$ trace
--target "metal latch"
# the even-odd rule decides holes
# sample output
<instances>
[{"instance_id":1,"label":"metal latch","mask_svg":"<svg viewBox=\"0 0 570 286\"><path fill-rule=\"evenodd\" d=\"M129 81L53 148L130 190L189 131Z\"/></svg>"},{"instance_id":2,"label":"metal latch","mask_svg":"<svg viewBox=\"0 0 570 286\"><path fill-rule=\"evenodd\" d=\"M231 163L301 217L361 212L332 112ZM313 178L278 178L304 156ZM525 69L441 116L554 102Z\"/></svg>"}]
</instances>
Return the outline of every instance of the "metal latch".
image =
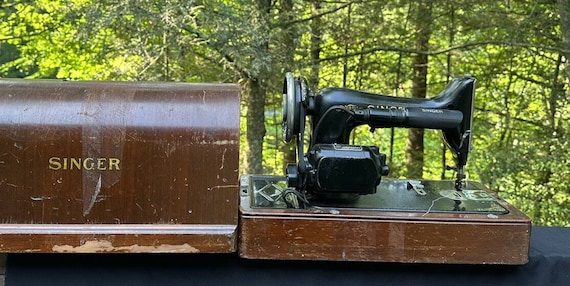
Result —
<instances>
[{"instance_id":1,"label":"metal latch","mask_svg":"<svg viewBox=\"0 0 570 286\"><path fill-rule=\"evenodd\" d=\"M407 183L407 188L408 190L412 190L412 189L419 195L424 196L426 195L426 191L424 190L424 186L421 182L421 181L412 180L408 180Z\"/></svg>"}]
</instances>

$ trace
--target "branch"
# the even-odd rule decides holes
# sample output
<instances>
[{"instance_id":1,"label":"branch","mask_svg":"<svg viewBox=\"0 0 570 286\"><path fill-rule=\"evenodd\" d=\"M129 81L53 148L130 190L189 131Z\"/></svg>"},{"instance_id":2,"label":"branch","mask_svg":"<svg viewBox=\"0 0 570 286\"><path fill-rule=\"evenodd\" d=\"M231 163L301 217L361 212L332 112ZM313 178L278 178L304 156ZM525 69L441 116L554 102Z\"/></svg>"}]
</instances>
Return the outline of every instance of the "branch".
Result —
<instances>
[{"instance_id":1,"label":"branch","mask_svg":"<svg viewBox=\"0 0 570 286\"><path fill-rule=\"evenodd\" d=\"M237 73L243 78L252 78L249 72L245 69L236 64L235 60L229 54L225 53L216 47L209 41L203 37L202 37L200 33L191 29L185 26L180 28L193 35L208 47L220 55L221 59L226 62L229 68L233 70ZM198 53L197 51L192 51L197 55L209 61L214 62L215 60L208 56L202 53Z\"/></svg>"},{"instance_id":2,"label":"branch","mask_svg":"<svg viewBox=\"0 0 570 286\"><path fill-rule=\"evenodd\" d=\"M331 61L374 53L382 51L395 52L407 54L421 54L431 56L443 54L458 50L466 50L489 46L505 46L526 48L530 49L532 48L565 54L570 53L570 50L566 50L562 48L551 46L537 45L528 43L524 43L490 40L492 41L487 41L467 43L450 47L442 50L434 51L427 51L395 47L376 47L366 50L327 57L319 59L317 62L322 62Z\"/></svg>"},{"instance_id":3,"label":"branch","mask_svg":"<svg viewBox=\"0 0 570 286\"><path fill-rule=\"evenodd\" d=\"M318 14L312 15L309 17L295 20L282 23L277 24L279 25L275 25L271 28L278 27L284 27L310 21L316 18L319 18L326 15L334 13L351 5L358 2L348 2L344 4L334 8L330 10L328 10Z\"/></svg>"},{"instance_id":4,"label":"branch","mask_svg":"<svg viewBox=\"0 0 570 286\"><path fill-rule=\"evenodd\" d=\"M40 35L46 32L52 32L52 30L48 29L43 29L45 30L38 31L36 32L23 35L17 35L19 36L13 35L1 37L0 38L0 42L11 40L28 38Z\"/></svg>"},{"instance_id":5,"label":"branch","mask_svg":"<svg viewBox=\"0 0 570 286\"><path fill-rule=\"evenodd\" d=\"M570 51L565 49L553 46L537 45L529 43L510 42L506 41L499 41L491 40L489 41L475 42L471 43L467 43L448 48L443 50L432 52L424 52L425 54L430 55L435 55L444 54L455 50L459 50L475 48L485 46L501 46L520 47L522 48L533 49L531 48L555 52L562 54L570 52Z\"/></svg>"},{"instance_id":6,"label":"branch","mask_svg":"<svg viewBox=\"0 0 570 286\"><path fill-rule=\"evenodd\" d=\"M242 79L248 78L249 79L253 79L254 77L245 69L239 66L231 56L227 54L223 54L222 52L218 50L215 50L219 53L224 55L223 56L224 61L225 60L230 68L239 74Z\"/></svg>"},{"instance_id":7,"label":"branch","mask_svg":"<svg viewBox=\"0 0 570 286\"><path fill-rule=\"evenodd\" d=\"M527 119L521 118L514 116L498 111L480 108L475 107L475 110L483 112L487 112L492 113L501 117L508 117L516 121L527 124L535 126L541 128L541 129L552 130L552 127L542 124L542 122L532 121Z\"/></svg>"}]
</instances>

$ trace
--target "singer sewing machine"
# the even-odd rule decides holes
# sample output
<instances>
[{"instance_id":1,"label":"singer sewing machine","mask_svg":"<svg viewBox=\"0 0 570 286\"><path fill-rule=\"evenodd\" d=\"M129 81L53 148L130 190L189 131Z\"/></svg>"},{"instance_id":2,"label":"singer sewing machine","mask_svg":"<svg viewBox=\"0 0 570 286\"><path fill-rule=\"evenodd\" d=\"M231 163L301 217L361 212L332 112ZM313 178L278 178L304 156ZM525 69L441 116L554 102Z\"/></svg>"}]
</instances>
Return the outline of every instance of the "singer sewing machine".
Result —
<instances>
[{"instance_id":1,"label":"singer sewing machine","mask_svg":"<svg viewBox=\"0 0 570 286\"><path fill-rule=\"evenodd\" d=\"M239 249L242 256L252 258L308 259L439 263L488 263L511 264L523 263L527 259L529 243L530 219L478 183L465 180L464 170L472 142L475 79L469 76L454 79L438 96L430 99L416 99L386 96L339 88L324 89L318 94L312 93L305 80L288 73L284 82L283 133L286 141L296 140L298 163L288 165L285 177L257 176L242 176L241 181L241 231ZM351 130L360 125L368 125L371 129L392 127L440 129L447 145L455 157L456 180L447 181L422 180L417 178L403 179L388 179L389 169L386 159L377 146L358 146L348 144ZM311 119L308 147L305 152L305 130L307 118Z\"/></svg>"},{"instance_id":2,"label":"singer sewing machine","mask_svg":"<svg viewBox=\"0 0 570 286\"><path fill-rule=\"evenodd\" d=\"M151 83L0 79L0 253L223 253L238 252L241 257L259 259L323 260L473 264L523 264L528 262L530 219L478 183L465 180L464 171L472 140L473 97L475 80L469 77L455 79L439 96L431 99L406 99L372 94L346 89L327 89L312 94L304 79L287 74L283 89L284 103L283 131L287 141L296 140L298 161L287 168L286 176L239 175L239 86L230 84ZM442 129L446 141L456 158L456 180L430 181L417 178L391 180L385 156L377 146L351 146L348 139L351 129L368 124L371 128L412 127ZM305 147L305 126L310 117L310 139Z\"/></svg>"}]
</instances>

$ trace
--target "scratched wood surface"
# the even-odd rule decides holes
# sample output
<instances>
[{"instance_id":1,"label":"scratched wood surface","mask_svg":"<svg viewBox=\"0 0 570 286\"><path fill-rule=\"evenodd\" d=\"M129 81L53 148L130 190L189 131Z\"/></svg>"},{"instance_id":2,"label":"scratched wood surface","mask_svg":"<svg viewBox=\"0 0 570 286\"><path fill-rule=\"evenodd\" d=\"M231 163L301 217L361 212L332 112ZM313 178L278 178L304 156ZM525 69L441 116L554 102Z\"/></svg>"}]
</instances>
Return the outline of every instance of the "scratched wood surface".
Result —
<instances>
[{"instance_id":1,"label":"scratched wood surface","mask_svg":"<svg viewBox=\"0 0 570 286\"><path fill-rule=\"evenodd\" d=\"M8 228L20 225L53 225L68 224L103 225L107 224L122 225L136 224L157 225L219 225L224 229L237 226L238 206L239 102L239 89L237 85L214 84L85 82L12 80L0 80L0 218L0 223ZM60 232L73 232L63 226ZM154 236L160 235L151 231Z\"/></svg>"},{"instance_id":2,"label":"scratched wood surface","mask_svg":"<svg viewBox=\"0 0 570 286\"><path fill-rule=\"evenodd\" d=\"M362 220L351 218L269 217L262 216L256 217L242 216L239 250L242 257L256 259L321 260L352 261L369 261L415 263L482 264L524 264L528 262L529 240L530 231L528 226L512 223L488 223L398 220Z\"/></svg>"},{"instance_id":3,"label":"scratched wood surface","mask_svg":"<svg viewBox=\"0 0 570 286\"><path fill-rule=\"evenodd\" d=\"M3 252L12 253L24 252L29 253L221 253L236 252L236 226L228 225L206 225L184 224L175 225L153 224L127 224L107 225L99 224L95 225L61 224L6 224L0 226L0 246Z\"/></svg>"},{"instance_id":4,"label":"scratched wood surface","mask_svg":"<svg viewBox=\"0 0 570 286\"><path fill-rule=\"evenodd\" d=\"M502 215L491 215L472 213L429 213L402 211L387 211L323 208L302 210L265 208L251 206L253 192L248 189L246 175L241 180L240 230L238 250L241 257L257 259L363 261L414 263L479 264L495 264L518 265L528 263L531 223L528 217L502 200L498 200L510 213Z\"/></svg>"}]
</instances>

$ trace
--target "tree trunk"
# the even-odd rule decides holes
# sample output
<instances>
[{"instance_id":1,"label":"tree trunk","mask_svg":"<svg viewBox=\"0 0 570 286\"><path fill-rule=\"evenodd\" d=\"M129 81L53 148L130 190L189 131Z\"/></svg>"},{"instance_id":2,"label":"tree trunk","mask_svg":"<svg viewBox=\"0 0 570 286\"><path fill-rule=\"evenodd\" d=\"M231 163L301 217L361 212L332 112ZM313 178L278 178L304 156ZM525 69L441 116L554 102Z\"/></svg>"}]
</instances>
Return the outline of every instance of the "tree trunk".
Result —
<instances>
[{"instance_id":1,"label":"tree trunk","mask_svg":"<svg viewBox=\"0 0 570 286\"><path fill-rule=\"evenodd\" d=\"M263 157L262 153L263 147L263 140L266 132L264 110L265 112L266 84L266 80L270 71L265 67L269 67L271 63L257 63L257 68L254 60L251 68L254 72L240 75L245 84L244 91L244 98L246 106L246 136L245 161L244 172L252 174L259 174L263 173ZM261 61L269 59L269 21L271 0L255 0L254 11L252 18L252 24L260 33L256 39L252 39L253 44L258 52L258 57Z\"/></svg>"},{"instance_id":2,"label":"tree trunk","mask_svg":"<svg viewBox=\"0 0 570 286\"><path fill-rule=\"evenodd\" d=\"M423 174L424 156L424 129L410 128L408 132L408 139L406 149L406 156L407 178L422 178ZM431 32L430 28L432 20L431 15L431 10L432 4L430 0L419 1L417 12L415 19L416 49L420 51L428 51ZM427 84L428 56L425 54L416 54L413 59L412 98L426 98Z\"/></svg>"},{"instance_id":3,"label":"tree trunk","mask_svg":"<svg viewBox=\"0 0 570 286\"><path fill-rule=\"evenodd\" d=\"M263 171L262 165L263 159L262 153L263 145L263 139L266 133L264 112L265 102L265 89L262 82L257 79L248 79L244 89L245 98L244 99L247 107L246 116L246 147L245 172L251 174L261 174Z\"/></svg>"}]
</instances>

